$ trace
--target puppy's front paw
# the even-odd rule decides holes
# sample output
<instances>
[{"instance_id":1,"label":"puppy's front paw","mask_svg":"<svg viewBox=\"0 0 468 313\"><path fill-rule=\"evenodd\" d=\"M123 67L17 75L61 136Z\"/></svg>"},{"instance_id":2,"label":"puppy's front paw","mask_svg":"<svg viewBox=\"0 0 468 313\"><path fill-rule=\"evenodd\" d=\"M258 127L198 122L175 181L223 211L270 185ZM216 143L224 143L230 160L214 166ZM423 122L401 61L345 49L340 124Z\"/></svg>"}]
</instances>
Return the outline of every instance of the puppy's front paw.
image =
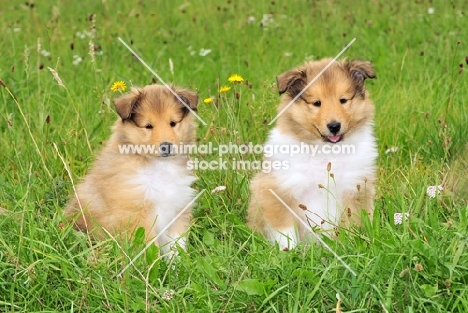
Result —
<instances>
[{"instance_id":1,"label":"puppy's front paw","mask_svg":"<svg viewBox=\"0 0 468 313\"><path fill-rule=\"evenodd\" d=\"M268 238L273 244L278 243L279 249L283 251L288 251L292 249L297 245L299 241L299 237L297 231L295 227L291 227L281 230L275 230L271 229L268 233Z\"/></svg>"},{"instance_id":2,"label":"puppy's front paw","mask_svg":"<svg viewBox=\"0 0 468 313\"><path fill-rule=\"evenodd\" d=\"M278 243L280 250L284 251L288 251L294 248L297 244L297 239L294 235L290 233L290 234L279 233L279 234L275 240Z\"/></svg>"}]
</instances>

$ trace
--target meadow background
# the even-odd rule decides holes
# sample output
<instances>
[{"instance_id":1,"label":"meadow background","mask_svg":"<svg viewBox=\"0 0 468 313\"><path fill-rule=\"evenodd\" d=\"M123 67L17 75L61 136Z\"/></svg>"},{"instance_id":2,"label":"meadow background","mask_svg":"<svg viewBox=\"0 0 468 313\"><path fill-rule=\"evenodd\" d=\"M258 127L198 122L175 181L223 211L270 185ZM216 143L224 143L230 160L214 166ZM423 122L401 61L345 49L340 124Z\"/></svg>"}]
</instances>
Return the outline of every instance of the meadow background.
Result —
<instances>
[{"instance_id":1,"label":"meadow background","mask_svg":"<svg viewBox=\"0 0 468 313\"><path fill-rule=\"evenodd\" d=\"M0 312L449 312L468 312L468 274L467 141L468 135L466 101L468 94L468 3L464 1L283 1L180 1L2 1L0 12L0 78L4 86L0 86ZM198 90L200 97L198 113L208 124L198 127L199 143L263 143L270 128L267 123L275 116L279 99L274 77L304 61L335 55L354 38L358 39L342 56L372 61L378 78L366 83L376 106L376 133L379 149L379 180L374 221L353 232L342 232L336 241L325 240L352 270L348 269L319 244L304 244L285 254L245 227L248 182L255 170L197 171L196 190L206 189L195 208L188 249L176 265L162 262L152 248L120 277L116 276L144 246L139 236L127 242L94 242L72 230L62 219L63 207L72 192L72 182L76 182L87 172L116 118L111 100L116 96L109 88L117 79L138 87L157 80L118 40L120 36L166 81ZM260 155L225 155L226 159L261 160ZM249 82L232 85L226 79L235 72ZM427 187L443 185L444 191L433 198L427 194ZM393 213L409 213L409 218L396 226ZM58 84L48 67L57 72L64 86ZM217 92L223 84L232 87L226 94ZM217 160L217 155L198 155L203 160ZM216 186L227 186L223 192L211 193ZM214 100L210 105L202 101L212 96Z\"/></svg>"}]
</instances>

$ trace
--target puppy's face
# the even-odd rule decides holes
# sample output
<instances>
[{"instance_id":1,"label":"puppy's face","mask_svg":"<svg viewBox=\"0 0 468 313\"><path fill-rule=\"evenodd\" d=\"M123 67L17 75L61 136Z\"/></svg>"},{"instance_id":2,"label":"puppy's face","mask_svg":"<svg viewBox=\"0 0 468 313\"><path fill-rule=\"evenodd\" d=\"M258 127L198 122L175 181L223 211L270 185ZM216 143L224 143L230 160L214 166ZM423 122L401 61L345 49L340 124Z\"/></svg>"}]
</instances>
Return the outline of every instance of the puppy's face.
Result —
<instances>
[{"instance_id":1,"label":"puppy's face","mask_svg":"<svg viewBox=\"0 0 468 313\"><path fill-rule=\"evenodd\" d=\"M278 111L283 110L307 85L310 81L315 80L284 112L278 119L278 127L296 136L305 141L321 140L327 142L335 143L344 140L348 134L371 121L374 113L374 107L368 96L364 86L365 78L376 78L375 73L370 62L346 60L335 62L320 75L319 74L331 61L331 59L325 59L317 62L310 62L298 68L279 75L277 79L279 93L283 95Z\"/></svg>"},{"instance_id":2,"label":"puppy's face","mask_svg":"<svg viewBox=\"0 0 468 313\"><path fill-rule=\"evenodd\" d=\"M197 123L196 125L195 118L188 108L196 112L198 97L195 92L175 86L171 86L172 90L176 93L178 97L165 87L160 85L150 85L142 88L138 88L134 87L130 92L116 99L115 102L116 110L121 119L114 127L114 131L118 136L118 140L121 144L144 145L151 149L146 151L142 150L140 154L150 154L156 156L167 156L172 155L175 150L173 148L182 144L190 144L195 141Z\"/></svg>"}]
</instances>

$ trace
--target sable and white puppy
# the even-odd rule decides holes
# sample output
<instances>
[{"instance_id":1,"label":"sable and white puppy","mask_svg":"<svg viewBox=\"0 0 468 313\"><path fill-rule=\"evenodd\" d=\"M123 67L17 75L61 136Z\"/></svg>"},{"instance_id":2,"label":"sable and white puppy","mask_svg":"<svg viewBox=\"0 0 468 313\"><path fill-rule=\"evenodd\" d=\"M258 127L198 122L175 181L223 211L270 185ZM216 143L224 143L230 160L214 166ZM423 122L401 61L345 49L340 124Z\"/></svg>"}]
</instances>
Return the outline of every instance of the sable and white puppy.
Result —
<instances>
[{"instance_id":1,"label":"sable and white puppy","mask_svg":"<svg viewBox=\"0 0 468 313\"><path fill-rule=\"evenodd\" d=\"M333 235L336 227L359 224L362 211L372 216L373 206L377 151L373 130L374 106L364 86L365 78L376 78L371 62L342 60L334 63L281 114L277 120L277 126L271 131L265 147L277 152L263 158L280 168L267 173L263 172L256 175L251 183L251 197L248 212L248 223L251 228L265 235L268 240L279 245L280 249L286 250L292 248L301 240L318 230ZM306 63L277 77L277 85L282 98L277 112L281 112L332 60L324 59L319 61ZM298 221L286 206L293 210L309 227ZM281 202L272 192L279 196Z\"/></svg>"},{"instance_id":2,"label":"sable and white puppy","mask_svg":"<svg viewBox=\"0 0 468 313\"><path fill-rule=\"evenodd\" d=\"M194 199L194 191L190 186L196 179L187 168L188 155L172 153L181 145L194 143L197 125L194 116L180 100L183 100L192 110L196 110L198 98L197 93L175 86L171 87L179 99L165 87L160 85L150 85L142 88L134 88L128 93L115 100L116 111L120 117L112 127L113 133L97 159L92 169L77 187L75 196L71 199L66 208L65 215L74 222L77 229L90 232L95 237L106 237L102 228L117 236L123 233L131 234L137 227L144 227L146 240L154 238ZM191 210L187 209L157 240L157 243L166 253L176 241L181 247L185 248L185 240L182 236L188 229L191 217Z\"/></svg>"}]
</instances>

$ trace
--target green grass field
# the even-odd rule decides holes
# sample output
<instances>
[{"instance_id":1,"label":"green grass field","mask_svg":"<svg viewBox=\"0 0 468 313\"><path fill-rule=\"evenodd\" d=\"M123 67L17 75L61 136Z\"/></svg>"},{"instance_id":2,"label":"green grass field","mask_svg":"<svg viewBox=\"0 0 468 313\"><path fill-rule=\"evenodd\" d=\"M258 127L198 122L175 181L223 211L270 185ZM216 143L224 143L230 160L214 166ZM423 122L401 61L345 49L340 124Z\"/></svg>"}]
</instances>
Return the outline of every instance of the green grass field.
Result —
<instances>
[{"instance_id":1,"label":"green grass field","mask_svg":"<svg viewBox=\"0 0 468 313\"><path fill-rule=\"evenodd\" d=\"M467 141L468 135L466 101L468 97L468 3L464 1L354 1L347 3L332 0L312 1L179 1L3 1L0 13L0 78L6 87L0 87L0 312L437 312L468 312L468 272ZM310 58L333 57L353 39L357 40L342 56L373 61L378 79L366 82L377 109L375 127L379 148L379 180L374 221L353 232L341 232L337 240L324 239L348 267L320 244L302 244L290 252L280 252L245 226L249 181L255 170L197 171L196 190L207 189L195 206L187 253L182 252L177 265L161 261L152 247L121 275L117 276L144 247L139 237L128 242L92 242L63 223L63 208L72 193L72 185L86 174L117 116L112 105L111 83L122 79L128 86L149 84L156 78L117 40L121 36L165 81L199 90L199 114L208 125L199 124L200 143L264 143L279 100L274 77ZM428 186L444 185L444 191L433 199L426 194ZM225 159L261 160L261 155L223 155ZM233 86L226 79L235 72L249 82ZM393 213L409 213L409 219L395 226ZM64 84L60 87L48 68L55 69ZM206 161L219 159L217 155L195 156ZM231 86L230 92L218 94L220 85ZM210 193L216 186L227 186L225 191ZM212 95L216 99L209 105L202 101ZM396 152L385 153L392 147L399 147ZM95 54L90 56L90 42Z\"/></svg>"}]
</instances>

